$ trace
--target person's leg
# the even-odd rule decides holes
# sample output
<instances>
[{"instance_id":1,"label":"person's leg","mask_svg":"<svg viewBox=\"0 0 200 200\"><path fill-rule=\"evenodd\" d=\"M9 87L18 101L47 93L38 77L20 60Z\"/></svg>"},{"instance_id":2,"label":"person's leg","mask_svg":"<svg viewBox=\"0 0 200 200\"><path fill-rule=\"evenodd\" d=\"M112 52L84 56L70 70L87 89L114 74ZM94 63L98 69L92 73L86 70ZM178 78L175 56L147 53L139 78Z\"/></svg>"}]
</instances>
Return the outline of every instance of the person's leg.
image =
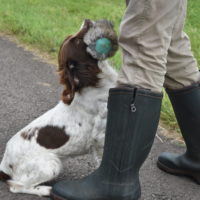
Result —
<instances>
[{"instance_id":1,"label":"person's leg","mask_svg":"<svg viewBox=\"0 0 200 200\"><path fill-rule=\"evenodd\" d=\"M52 192L52 199L57 200L63 199L72 200L138 200L140 196L139 169L147 157L153 142L158 124L162 97L161 91L163 86L166 69L167 52L170 44L173 27L177 17L177 9L179 8L180 0L130 0L121 27L121 32L119 42L123 50L123 64L118 83L118 87L110 90L108 105L108 113L104 151L102 162L100 166L95 172L81 180L69 182L70 181L63 181L54 185Z\"/></svg>"},{"instance_id":2,"label":"person's leg","mask_svg":"<svg viewBox=\"0 0 200 200\"><path fill-rule=\"evenodd\" d=\"M128 6L128 5L130 1L131 0L126 0L126 6Z\"/></svg>"},{"instance_id":3,"label":"person's leg","mask_svg":"<svg viewBox=\"0 0 200 200\"><path fill-rule=\"evenodd\" d=\"M163 153L159 156L158 161L158 167L167 172L178 175L185 175L194 178L200 185L200 122L200 75L195 58L193 56L189 39L187 35L183 32L184 22L186 12L187 2L186 0L182 0L181 12L174 28L172 40L170 46L168 53L167 64L167 72L165 82L165 86L175 112L177 120L187 147L187 151L182 155L175 154L171 153Z\"/></svg>"},{"instance_id":4,"label":"person's leg","mask_svg":"<svg viewBox=\"0 0 200 200\"><path fill-rule=\"evenodd\" d=\"M178 17L173 29L171 42L169 47L167 59L167 70L165 80L164 87L172 90L176 90L185 88L199 82L200 80L200 75L196 60L193 55L189 38L185 32L183 31L184 27L184 24L186 16L187 4L187 0L180 0L182 3L180 8L179 17Z\"/></svg>"},{"instance_id":5,"label":"person's leg","mask_svg":"<svg viewBox=\"0 0 200 200\"><path fill-rule=\"evenodd\" d=\"M120 31L119 43L122 48L123 58L123 66L119 74L118 85L129 85L142 88L148 89L152 91L161 92L165 78L168 49L170 45L173 29L178 16L177 12L180 6L180 0L172 0L168 1L162 0L153 0L155 1L147 0L133 0L129 1L126 13L123 20L121 24Z\"/></svg>"}]
</instances>

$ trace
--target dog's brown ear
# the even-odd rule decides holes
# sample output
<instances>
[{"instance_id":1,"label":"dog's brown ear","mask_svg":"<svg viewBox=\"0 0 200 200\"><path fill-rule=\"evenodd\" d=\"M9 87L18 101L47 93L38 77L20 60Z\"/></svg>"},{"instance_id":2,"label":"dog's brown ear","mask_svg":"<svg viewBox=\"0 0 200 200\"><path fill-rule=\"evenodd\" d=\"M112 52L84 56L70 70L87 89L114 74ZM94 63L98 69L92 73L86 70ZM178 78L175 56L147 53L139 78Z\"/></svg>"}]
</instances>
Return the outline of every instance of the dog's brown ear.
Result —
<instances>
[{"instance_id":1,"label":"dog's brown ear","mask_svg":"<svg viewBox=\"0 0 200 200\"><path fill-rule=\"evenodd\" d=\"M85 20L79 32L74 35L71 35L67 37L61 45L59 52L58 59L58 63L59 65L58 70L60 77L60 83L64 85L66 87L65 88L62 95L62 99L64 103L69 104L72 102L76 91L80 91L83 87L90 86L94 78L97 83L98 79L98 78L88 77L89 75L89 68L94 66L94 67L98 68L97 65L97 60L93 59L86 51L86 45L83 40L84 35L93 24L91 20ZM95 75L97 76L97 72Z\"/></svg>"},{"instance_id":2,"label":"dog's brown ear","mask_svg":"<svg viewBox=\"0 0 200 200\"><path fill-rule=\"evenodd\" d=\"M65 88L62 94L62 101L67 104L71 104L72 100L73 101L75 93L75 83L68 69L68 67L67 67L63 69L65 70L63 71L62 71L60 75L61 75L61 83L65 85Z\"/></svg>"},{"instance_id":3,"label":"dog's brown ear","mask_svg":"<svg viewBox=\"0 0 200 200\"><path fill-rule=\"evenodd\" d=\"M62 95L62 99L64 103L69 104L71 103L74 97L75 91L75 83L72 76L71 77L70 70L70 54L68 46L68 42L71 40L69 39L73 36L68 36L64 41L61 46L59 51L58 60L58 64L59 64L58 68L58 72L60 76L60 83L66 86L65 87L65 88Z\"/></svg>"},{"instance_id":4,"label":"dog's brown ear","mask_svg":"<svg viewBox=\"0 0 200 200\"><path fill-rule=\"evenodd\" d=\"M73 35L68 35L70 36L66 37L62 44L61 44L58 55L58 72L59 72L64 69L65 65L65 63L66 63L68 59L66 55L67 55L66 52L67 54L67 50L66 46L72 36Z\"/></svg>"}]
</instances>

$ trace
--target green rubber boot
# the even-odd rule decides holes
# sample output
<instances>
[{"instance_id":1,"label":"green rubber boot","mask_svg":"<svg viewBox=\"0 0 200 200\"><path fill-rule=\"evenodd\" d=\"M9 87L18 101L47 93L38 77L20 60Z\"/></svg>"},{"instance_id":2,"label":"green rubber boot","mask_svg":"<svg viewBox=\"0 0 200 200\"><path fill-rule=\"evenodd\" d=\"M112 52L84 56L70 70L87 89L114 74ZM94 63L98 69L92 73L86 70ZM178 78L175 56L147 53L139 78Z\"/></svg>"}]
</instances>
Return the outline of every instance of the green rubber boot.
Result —
<instances>
[{"instance_id":1,"label":"green rubber boot","mask_svg":"<svg viewBox=\"0 0 200 200\"><path fill-rule=\"evenodd\" d=\"M168 89L167 92L171 101L173 108L175 112L178 123L185 141L187 150L184 154L180 155L172 153L165 152L161 154L158 158L158 162L157 163L158 167L166 172L171 174L183 176L187 176L193 178L200 185L200 85L198 84L181 90L173 91Z\"/></svg>"},{"instance_id":2,"label":"green rubber boot","mask_svg":"<svg viewBox=\"0 0 200 200\"><path fill-rule=\"evenodd\" d=\"M159 119L162 95L160 94L153 93L147 90L132 88L115 88L110 90L108 104L108 116L106 132L104 152L101 165L94 173L78 181L63 181L59 182L53 186L51 197L54 200L138 200L141 194L139 178L139 170L148 155L154 140L154 138L157 128Z\"/></svg>"}]
</instances>

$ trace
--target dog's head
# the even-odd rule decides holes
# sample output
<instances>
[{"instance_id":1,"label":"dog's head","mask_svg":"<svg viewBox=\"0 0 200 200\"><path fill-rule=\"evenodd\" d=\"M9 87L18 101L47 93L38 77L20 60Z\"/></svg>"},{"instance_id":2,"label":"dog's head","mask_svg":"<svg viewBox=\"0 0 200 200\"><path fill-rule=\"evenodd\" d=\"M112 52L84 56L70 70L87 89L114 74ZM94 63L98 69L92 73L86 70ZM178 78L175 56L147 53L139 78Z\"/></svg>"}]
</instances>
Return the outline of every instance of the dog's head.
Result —
<instances>
[{"instance_id":1,"label":"dog's head","mask_svg":"<svg viewBox=\"0 0 200 200\"><path fill-rule=\"evenodd\" d=\"M58 71L60 75L60 83L66 86L65 87L62 96L63 103L70 104L74 98L75 92L80 91L85 87L93 86L93 87L97 86L99 80L98 75L101 71L98 66L98 60L93 58L90 54L87 53L86 49L87 47L83 40L84 36L89 29L92 25L92 22L89 20L85 20L79 32L74 35L70 35L65 39L60 48L58 59L59 66Z\"/></svg>"}]
</instances>

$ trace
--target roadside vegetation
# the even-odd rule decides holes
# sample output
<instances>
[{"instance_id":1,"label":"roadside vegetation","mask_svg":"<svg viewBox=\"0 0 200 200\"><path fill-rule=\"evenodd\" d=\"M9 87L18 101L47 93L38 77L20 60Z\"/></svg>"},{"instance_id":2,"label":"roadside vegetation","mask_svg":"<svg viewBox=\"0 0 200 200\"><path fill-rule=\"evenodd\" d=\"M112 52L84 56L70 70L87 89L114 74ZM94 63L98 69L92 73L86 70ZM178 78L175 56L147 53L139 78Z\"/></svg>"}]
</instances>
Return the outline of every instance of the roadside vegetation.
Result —
<instances>
[{"instance_id":1,"label":"roadside vegetation","mask_svg":"<svg viewBox=\"0 0 200 200\"><path fill-rule=\"evenodd\" d=\"M60 45L66 35L76 32L83 20L87 18L94 19L93 20L105 18L113 21L117 32L125 8L124 1L120 0L102 0L100 1L84 0L21 0L0 0L0 32L8 34L15 35L21 43L26 44L39 49L43 52L47 53L55 59ZM194 0L188 0L188 13L185 30L191 38L192 50L200 65L200 1ZM161 116L162 123L166 125L169 129L177 131L178 127L170 104L166 94L163 103ZM112 60L115 66L119 69L121 64L121 56L119 51Z\"/></svg>"}]
</instances>

